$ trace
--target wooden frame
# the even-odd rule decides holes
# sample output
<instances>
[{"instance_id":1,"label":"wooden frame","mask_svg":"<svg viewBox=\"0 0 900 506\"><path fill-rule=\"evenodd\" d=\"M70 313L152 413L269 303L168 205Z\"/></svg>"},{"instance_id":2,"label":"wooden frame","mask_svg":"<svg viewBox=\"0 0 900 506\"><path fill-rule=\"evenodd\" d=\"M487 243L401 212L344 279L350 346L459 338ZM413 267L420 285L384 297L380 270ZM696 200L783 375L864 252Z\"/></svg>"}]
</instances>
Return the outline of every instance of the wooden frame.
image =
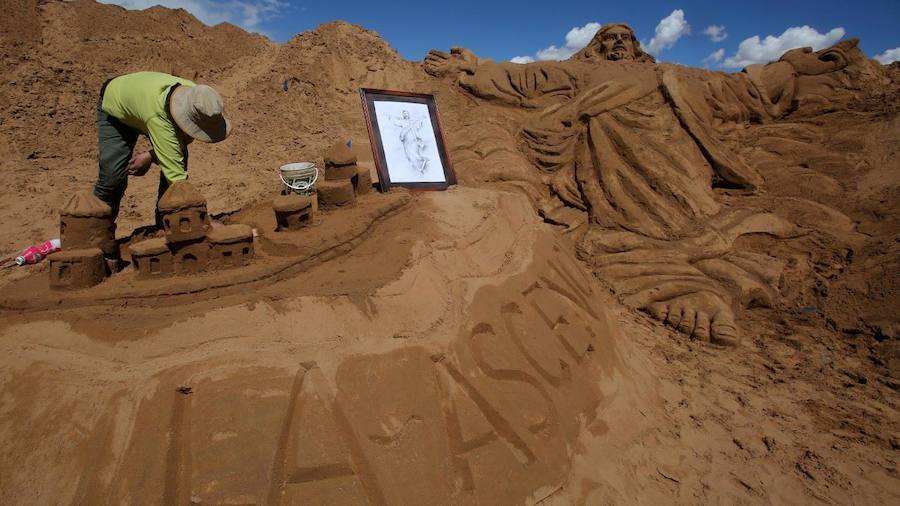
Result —
<instances>
[{"instance_id":1,"label":"wooden frame","mask_svg":"<svg viewBox=\"0 0 900 506\"><path fill-rule=\"evenodd\" d=\"M448 156L441 121L433 95L396 91L361 88L360 92L369 136L379 180L379 187L382 192L388 191L391 186L401 186L414 189L429 190L443 190L456 183L456 177Z\"/></svg>"}]
</instances>

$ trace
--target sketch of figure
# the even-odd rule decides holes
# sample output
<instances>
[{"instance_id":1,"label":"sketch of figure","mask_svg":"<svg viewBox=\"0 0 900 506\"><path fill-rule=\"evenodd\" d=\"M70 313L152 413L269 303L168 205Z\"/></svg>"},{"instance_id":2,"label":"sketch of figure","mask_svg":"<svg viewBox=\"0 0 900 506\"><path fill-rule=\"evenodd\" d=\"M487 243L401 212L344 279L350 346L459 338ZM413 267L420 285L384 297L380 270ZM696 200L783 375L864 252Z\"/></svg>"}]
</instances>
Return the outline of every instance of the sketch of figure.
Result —
<instances>
[{"instance_id":1,"label":"sketch of figure","mask_svg":"<svg viewBox=\"0 0 900 506\"><path fill-rule=\"evenodd\" d=\"M425 174L429 160L424 154L425 150L426 144L420 133L425 118L413 119L407 110L403 110L400 117L391 122L400 129L399 139L403 145L404 153L412 168L422 175Z\"/></svg>"},{"instance_id":2,"label":"sketch of figure","mask_svg":"<svg viewBox=\"0 0 900 506\"><path fill-rule=\"evenodd\" d=\"M417 183L440 182L446 181L442 159L438 149L439 144L432 126L432 117L428 104L407 102L374 100L373 104L377 121L380 128L381 143L384 155L384 161L390 172L390 181L395 182Z\"/></svg>"}]
</instances>

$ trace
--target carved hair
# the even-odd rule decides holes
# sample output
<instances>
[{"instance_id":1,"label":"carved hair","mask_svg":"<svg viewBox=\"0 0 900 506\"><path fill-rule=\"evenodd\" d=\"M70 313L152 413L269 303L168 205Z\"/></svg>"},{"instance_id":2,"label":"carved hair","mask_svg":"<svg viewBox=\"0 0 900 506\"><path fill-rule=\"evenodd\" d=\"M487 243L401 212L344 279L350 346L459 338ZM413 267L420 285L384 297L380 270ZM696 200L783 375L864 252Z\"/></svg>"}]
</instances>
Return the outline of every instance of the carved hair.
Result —
<instances>
[{"instance_id":1,"label":"carved hair","mask_svg":"<svg viewBox=\"0 0 900 506\"><path fill-rule=\"evenodd\" d=\"M603 26L594 36L588 45L572 57L573 60L597 60L604 59L602 56L602 38L605 33L614 28L623 28L627 30L631 36L635 52L634 60L632 61L655 63L655 58L651 55L643 51L634 31L629 25L622 23L611 23Z\"/></svg>"}]
</instances>

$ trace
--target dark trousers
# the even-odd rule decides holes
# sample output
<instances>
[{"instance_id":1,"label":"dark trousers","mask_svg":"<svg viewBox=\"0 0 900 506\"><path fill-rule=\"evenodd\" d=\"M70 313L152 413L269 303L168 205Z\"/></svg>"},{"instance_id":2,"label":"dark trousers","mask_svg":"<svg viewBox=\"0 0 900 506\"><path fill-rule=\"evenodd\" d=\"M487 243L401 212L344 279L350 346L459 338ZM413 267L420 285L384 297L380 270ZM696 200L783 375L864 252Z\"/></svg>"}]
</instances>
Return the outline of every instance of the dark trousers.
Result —
<instances>
[{"instance_id":1,"label":"dark trousers","mask_svg":"<svg viewBox=\"0 0 900 506\"><path fill-rule=\"evenodd\" d=\"M96 119L98 135L99 169L98 177L94 190L94 194L109 205L112 209L114 219L118 216L120 204L128 184L128 174L127 167L133 153L140 131L130 127L102 110L103 93L109 81L101 88L100 96L97 104ZM160 170L160 177L157 202L168 188L169 183ZM156 226L161 229L162 223L157 204L156 215Z\"/></svg>"}]
</instances>

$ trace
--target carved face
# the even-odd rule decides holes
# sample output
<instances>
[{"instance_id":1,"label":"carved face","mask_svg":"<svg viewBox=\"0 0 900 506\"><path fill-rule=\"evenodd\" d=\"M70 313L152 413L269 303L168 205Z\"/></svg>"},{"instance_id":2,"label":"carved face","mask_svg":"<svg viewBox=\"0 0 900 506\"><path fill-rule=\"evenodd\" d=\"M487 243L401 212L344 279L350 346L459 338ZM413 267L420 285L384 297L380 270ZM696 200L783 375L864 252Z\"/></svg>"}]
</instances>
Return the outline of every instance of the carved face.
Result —
<instances>
[{"instance_id":1,"label":"carved face","mask_svg":"<svg viewBox=\"0 0 900 506\"><path fill-rule=\"evenodd\" d=\"M635 48L635 42L630 31L626 28L621 26L614 26L601 35L601 52L607 59L612 60L634 59L636 51Z\"/></svg>"}]
</instances>

